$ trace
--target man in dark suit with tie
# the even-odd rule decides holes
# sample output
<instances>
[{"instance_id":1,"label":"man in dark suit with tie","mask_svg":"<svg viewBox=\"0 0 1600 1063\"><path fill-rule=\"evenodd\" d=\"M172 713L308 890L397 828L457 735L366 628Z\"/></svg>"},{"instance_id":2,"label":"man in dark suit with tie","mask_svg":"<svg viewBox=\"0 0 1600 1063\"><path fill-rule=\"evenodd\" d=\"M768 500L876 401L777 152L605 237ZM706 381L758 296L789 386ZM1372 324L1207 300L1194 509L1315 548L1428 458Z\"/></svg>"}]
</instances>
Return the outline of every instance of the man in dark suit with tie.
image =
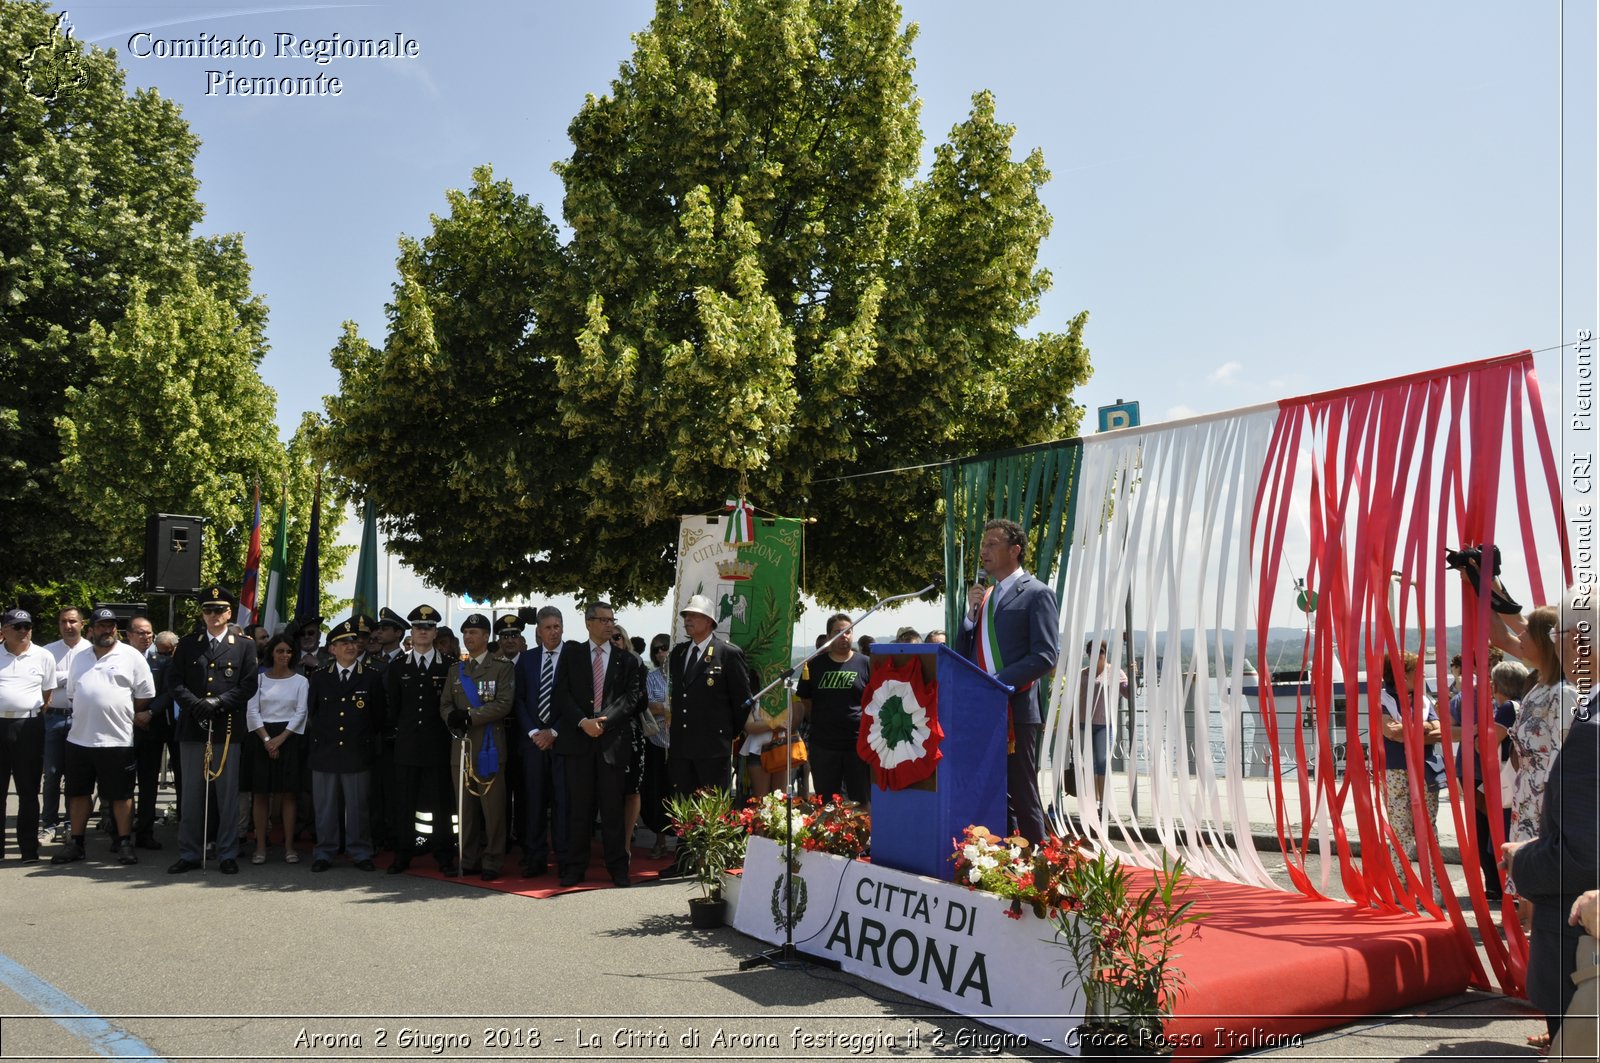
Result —
<instances>
[{"instance_id":1,"label":"man in dark suit with tie","mask_svg":"<svg viewBox=\"0 0 1600 1063\"><path fill-rule=\"evenodd\" d=\"M680 613L688 639L674 647L669 657L670 718L668 772L673 794L687 794L708 786L729 789L732 742L741 731L750 710L750 673L741 649L715 635L716 619L710 600L704 595L693 595Z\"/></svg>"},{"instance_id":2,"label":"man in dark suit with tie","mask_svg":"<svg viewBox=\"0 0 1600 1063\"><path fill-rule=\"evenodd\" d=\"M522 767L523 847L522 876L535 878L548 872L552 849L558 869L567 861L570 807L568 797L564 757L554 751L559 730L555 691L564 676L560 669L564 623L560 609L546 605L536 613L535 648L522 652L516 661L515 712L517 723L517 748Z\"/></svg>"},{"instance_id":3,"label":"man in dark suit with tie","mask_svg":"<svg viewBox=\"0 0 1600 1063\"><path fill-rule=\"evenodd\" d=\"M595 812L599 811L606 868L616 886L628 887L629 856L624 817L625 774L631 755L633 720L646 708L643 661L613 644L614 610L608 602L595 602L585 608L586 642L566 644L557 670L562 672L553 700L559 714L554 749L563 757L570 805L569 847L559 882L565 888L582 882L589 859Z\"/></svg>"},{"instance_id":4,"label":"man in dark suit with tie","mask_svg":"<svg viewBox=\"0 0 1600 1063\"><path fill-rule=\"evenodd\" d=\"M181 639L166 674L167 688L180 713L177 726L182 768L180 802L179 858L167 871L175 875L201 867L205 847L206 789L214 781L218 828L216 842L220 872L230 875L238 872L239 792L239 765L245 733L245 707L257 688L258 673L255 641L230 629L234 596L222 586L212 586L200 595L204 629Z\"/></svg>"},{"instance_id":5,"label":"man in dark suit with tie","mask_svg":"<svg viewBox=\"0 0 1600 1063\"><path fill-rule=\"evenodd\" d=\"M993 585L975 584L969 591L969 602L956 642L956 651L1014 690L1008 701L1012 739L1007 762L1010 828L1037 845L1048 837L1037 781L1037 743L1041 722L1039 680L1054 671L1059 647L1058 606L1052 590L1020 568L1027 543L1022 528L1015 521L996 519L985 524L979 552L980 563Z\"/></svg>"}]
</instances>

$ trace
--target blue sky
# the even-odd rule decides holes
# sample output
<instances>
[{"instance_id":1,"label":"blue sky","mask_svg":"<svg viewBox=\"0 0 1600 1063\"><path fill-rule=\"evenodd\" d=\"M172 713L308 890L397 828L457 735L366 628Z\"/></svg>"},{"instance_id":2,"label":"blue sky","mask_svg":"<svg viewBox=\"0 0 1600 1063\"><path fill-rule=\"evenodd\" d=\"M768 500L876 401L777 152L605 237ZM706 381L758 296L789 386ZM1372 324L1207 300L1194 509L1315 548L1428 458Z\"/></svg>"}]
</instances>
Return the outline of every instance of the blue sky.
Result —
<instances>
[{"instance_id":1,"label":"blue sky","mask_svg":"<svg viewBox=\"0 0 1600 1063\"><path fill-rule=\"evenodd\" d=\"M973 91L991 89L1020 153L1039 146L1055 178L1043 192L1056 224L1041 257L1055 279L1034 327L1054 329L1085 308L1095 377L1074 397L1087 407L1137 399L1146 422L1214 411L1515 351L1556 346L1595 321L1594 5L1562 2L1293 4L998 0L984 5L928 1L904 5L921 30L914 50L927 154L965 114ZM639 0L571 4L382 2L356 6L103 2L65 5L78 37L118 49L131 86L153 86L177 102L203 143L196 163L209 232L240 231L271 315L264 378L276 390L285 434L337 384L326 356L346 318L381 343L399 234L424 234L446 188L467 186L473 166L486 163L557 217L562 190L549 165L567 154L566 126L587 93L604 93L653 6ZM421 53L413 60L272 59L276 32L303 37L412 37ZM339 98L248 98L206 93L209 69L254 76L333 74L345 86ZM136 57L129 40L141 30L161 39L244 35L265 41L265 60ZM1538 356L1547 394L1561 392L1570 352Z\"/></svg>"}]
</instances>

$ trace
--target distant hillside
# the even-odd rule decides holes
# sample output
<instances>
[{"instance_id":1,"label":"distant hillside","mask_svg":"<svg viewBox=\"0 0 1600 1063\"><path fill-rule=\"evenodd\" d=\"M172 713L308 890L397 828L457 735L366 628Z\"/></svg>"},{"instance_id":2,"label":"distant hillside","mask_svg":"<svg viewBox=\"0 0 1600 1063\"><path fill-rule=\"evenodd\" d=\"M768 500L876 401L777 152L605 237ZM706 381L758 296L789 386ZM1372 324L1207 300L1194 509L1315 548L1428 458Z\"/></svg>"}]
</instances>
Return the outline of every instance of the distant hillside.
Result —
<instances>
[{"instance_id":1,"label":"distant hillside","mask_svg":"<svg viewBox=\"0 0 1600 1063\"><path fill-rule=\"evenodd\" d=\"M1268 629L1267 649L1268 669L1273 670L1295 668L1301 665L1306 646L1306 633L1304 629L1274 627ZM1264 670L1259 659L1255 633L1249 631L1245 638L1244 653L1258 671ZM1459 652L1462 630L1457 626L1446 629L1447 655ZM1185 662L1194 654L1195 639L1193 630L1186 630L1181 637L1182 652ZM1142 655L1145 647L1146 632L1137 630L1134 634L1135 653ZM1221 644L1224 652L1232 657L1233 641L1231 631L1221 634Z\"/></svg>"}]
</instances>

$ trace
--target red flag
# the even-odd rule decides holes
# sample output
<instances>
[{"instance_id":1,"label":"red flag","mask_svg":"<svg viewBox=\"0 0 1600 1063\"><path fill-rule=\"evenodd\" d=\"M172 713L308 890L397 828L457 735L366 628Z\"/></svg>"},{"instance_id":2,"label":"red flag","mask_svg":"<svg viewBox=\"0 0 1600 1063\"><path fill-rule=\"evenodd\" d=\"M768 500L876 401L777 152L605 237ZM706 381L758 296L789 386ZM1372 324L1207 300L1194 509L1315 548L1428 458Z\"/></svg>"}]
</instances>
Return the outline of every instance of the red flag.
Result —
<instances>
[{"instance_id":1,"label":"red flag","mask_svg":"<svg viewBox=\"0 0 1600 1063\"><path fill-rule=\"evenodd\" d=\"M240 610L239 621L242 627L247 627L254 622L256 612L261 554L261 513L258 483L254 491L254 516L241 590L239 596Z\"/></svg>"}]
</instances>

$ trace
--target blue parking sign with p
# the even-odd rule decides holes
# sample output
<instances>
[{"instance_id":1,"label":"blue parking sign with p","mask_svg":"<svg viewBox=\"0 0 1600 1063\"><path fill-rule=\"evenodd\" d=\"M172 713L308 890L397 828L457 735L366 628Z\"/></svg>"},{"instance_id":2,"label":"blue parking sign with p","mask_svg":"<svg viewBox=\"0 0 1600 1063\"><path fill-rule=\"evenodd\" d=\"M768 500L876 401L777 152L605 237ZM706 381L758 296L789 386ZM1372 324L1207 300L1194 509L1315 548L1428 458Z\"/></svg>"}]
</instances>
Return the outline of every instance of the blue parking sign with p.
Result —
<instances>
[{"instance_id":1,"label":"blue parking sign with p","mask_svg":"<svg viewBox=\"0 0 1600 1063\"><path fill-rule=\"evenodd\" d=\"M1098 407L1099 431L1103 432L1132 427L1140 425L1139 403L1135 401Z\"/></svg>"}]
</instances>

